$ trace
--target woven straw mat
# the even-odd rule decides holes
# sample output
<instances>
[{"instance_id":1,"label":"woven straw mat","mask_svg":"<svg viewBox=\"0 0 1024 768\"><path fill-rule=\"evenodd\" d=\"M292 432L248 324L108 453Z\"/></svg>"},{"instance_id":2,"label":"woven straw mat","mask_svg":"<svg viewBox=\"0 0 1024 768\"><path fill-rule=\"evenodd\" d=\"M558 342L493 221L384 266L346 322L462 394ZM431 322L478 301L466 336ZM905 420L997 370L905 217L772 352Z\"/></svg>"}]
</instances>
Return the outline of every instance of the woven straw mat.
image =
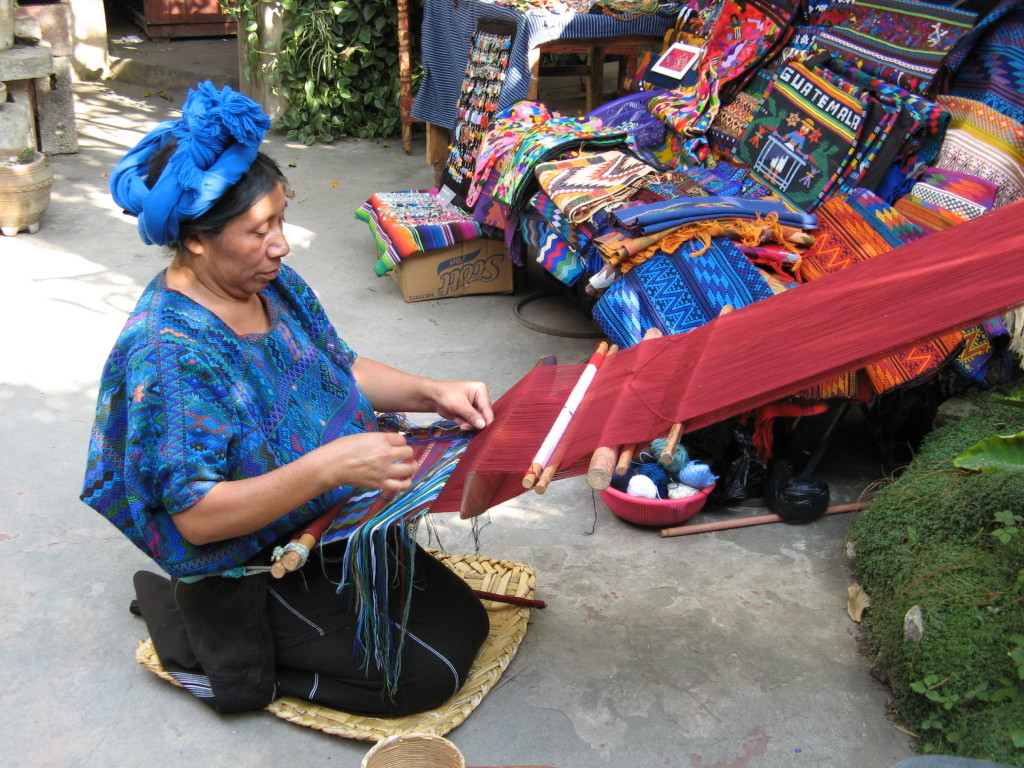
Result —
<instances>
[{"instance_id":1,"label":"woven straw mat","mask_svg":"<svg viewBox=\"0 0 1024 768\"><path fill-rule=\"evenodd\" d=\"M381 718L348 714L298 699L281 697L265 708L282 719L341 737L370 741L379 741L393 735L424 733L443 736L462 723L494 686L515 655L525 634L530 614L530 608L483 599L490 621L490 632L471 669L466 683L458 693L437 709L403 717ZM529 566L521 563L478 556L449 554L432 551L433 555L467 582L474 590L524 598L533 598L536 584L534 570ZM141 640L135 654L138 662L164 680L179 685L162 667L151 639Z\"/></svg>"}]
</instances>

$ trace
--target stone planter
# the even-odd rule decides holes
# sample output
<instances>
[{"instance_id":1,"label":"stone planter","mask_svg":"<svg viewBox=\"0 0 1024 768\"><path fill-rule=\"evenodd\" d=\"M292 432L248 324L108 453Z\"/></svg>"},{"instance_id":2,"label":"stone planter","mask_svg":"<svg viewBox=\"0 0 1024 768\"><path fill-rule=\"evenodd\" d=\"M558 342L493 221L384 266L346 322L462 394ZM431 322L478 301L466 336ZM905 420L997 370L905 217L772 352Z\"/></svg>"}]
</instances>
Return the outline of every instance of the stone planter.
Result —
<instances>
[{"instance_id":1,"label":"stone planter","mask_svg":"<svg viewBox=\"0 0 1024 768\"><path fill-rule=\"evenodd\" d=\"M24 229L33 234L39 230L41 217L50 205L53 174L43 153L35 152L33 161L25 164L12 163L19 150L0 150L0 232L5 236L13 236Z\"/></svg>"}]
</instances>

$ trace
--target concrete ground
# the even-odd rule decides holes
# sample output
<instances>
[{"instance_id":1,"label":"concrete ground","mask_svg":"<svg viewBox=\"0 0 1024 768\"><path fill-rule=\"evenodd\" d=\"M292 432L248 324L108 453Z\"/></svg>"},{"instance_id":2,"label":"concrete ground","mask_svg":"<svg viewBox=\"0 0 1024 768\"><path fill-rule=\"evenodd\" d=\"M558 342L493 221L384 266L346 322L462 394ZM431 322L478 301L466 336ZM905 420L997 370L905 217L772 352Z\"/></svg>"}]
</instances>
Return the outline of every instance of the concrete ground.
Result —
<instances>
[{"instance_id":1,"label":"concrete ground","mask_svg":"<svg viewBox=\"0 0 1024 768\"><path fill-rule=\"evenodd\" d=\"M888 719L888 691L871 677L845 606L849 575L845 544L851 515L833 515L803 526L775 524L668 539L615 518L581 478L556 482L546 495L526 494L493 510L481 522L479 553L532 564L546 609L535 611L525 641L498 686L450 736L471 766L782 768L886 768L913 754L912 740ZM322 734L260 712L222 717L135 663L133 653L146 628L128 610L133 572L155 567L116 530L78 500L97 383L104 359L137 295L167 260L161 249L145 247L107 192L107 176L117 159L158 121L174 116L186 92L174 83L115 82L76 85L80 152L50 159L55 176L52 203L37 234L1 239L3 352L0 356L0 489L0 670L0 764L84 768L306 765L358 766L371 745ZM391 279L373 276L373 239L352 212L374 192L431 186L421 142L408 157L397 142L345 141L307 148L272 134L265 149L284 165L297 193L290 207L291 263L317 289L335 324L357 351L414 372L449 378L484 378L499 396L545 354L575 363L590 354L594 340L538 333L517 321L513 309L524 296L550 285L534 274L518 295L479 296L406 304ZM877 458L855 419L849 419L816 476L830 483L833 503L853 501L879 474ZM576 306L556 301L527 307L532 321L574 332L593 327ZM431 518L444 548L454 552L474 552L474 531L451 514ZM755 509L707 509L693 523L765 512ZM197 71L217 77L213 65Z\"/></svg>"}]
</instances>

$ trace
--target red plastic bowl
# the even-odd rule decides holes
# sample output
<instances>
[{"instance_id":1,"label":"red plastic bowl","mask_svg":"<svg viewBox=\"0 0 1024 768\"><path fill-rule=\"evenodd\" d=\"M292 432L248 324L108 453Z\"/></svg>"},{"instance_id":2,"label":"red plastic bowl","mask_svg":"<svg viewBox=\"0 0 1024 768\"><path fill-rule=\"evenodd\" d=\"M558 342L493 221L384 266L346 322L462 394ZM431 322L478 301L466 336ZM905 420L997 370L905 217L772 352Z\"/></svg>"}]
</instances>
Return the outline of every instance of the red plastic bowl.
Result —
<instances>
[{"instance_id":1,"label":"red plastic bowl","mask_svg":"<svg viewBox=\"0 0 1024 768\"><path fill-rule=\"evenodd\" d=\"M674 525L688 520L703 508L709 495L714 488L714 484L693 495L679 499L649 499L630 495L610 487L601 491L603 501L615 515L627 521L641 525L660 526Z\"/></svg>"}]
</instances>

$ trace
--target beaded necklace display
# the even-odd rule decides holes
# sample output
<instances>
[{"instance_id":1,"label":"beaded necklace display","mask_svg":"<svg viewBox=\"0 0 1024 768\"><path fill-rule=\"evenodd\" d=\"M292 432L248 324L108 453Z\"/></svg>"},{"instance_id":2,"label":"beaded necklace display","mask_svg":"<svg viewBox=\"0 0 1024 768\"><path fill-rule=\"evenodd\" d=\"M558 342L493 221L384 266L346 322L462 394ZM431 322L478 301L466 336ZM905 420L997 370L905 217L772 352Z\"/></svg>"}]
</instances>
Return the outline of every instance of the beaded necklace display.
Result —
<instances>
[{"instance_id":1,"label":"beaded necklace display","mask_svg":"<svg viewBox=\"0 0 1024 768\"><path fill-rule=\"evenodd\" d=\"M442 184L461 198L465 195L475 167L477 151L497 109L499 97L508 67L515 26L491 21L480 21L469 52L465 77L457 106L457 116Z\"/></svg>"}]
</instances>

